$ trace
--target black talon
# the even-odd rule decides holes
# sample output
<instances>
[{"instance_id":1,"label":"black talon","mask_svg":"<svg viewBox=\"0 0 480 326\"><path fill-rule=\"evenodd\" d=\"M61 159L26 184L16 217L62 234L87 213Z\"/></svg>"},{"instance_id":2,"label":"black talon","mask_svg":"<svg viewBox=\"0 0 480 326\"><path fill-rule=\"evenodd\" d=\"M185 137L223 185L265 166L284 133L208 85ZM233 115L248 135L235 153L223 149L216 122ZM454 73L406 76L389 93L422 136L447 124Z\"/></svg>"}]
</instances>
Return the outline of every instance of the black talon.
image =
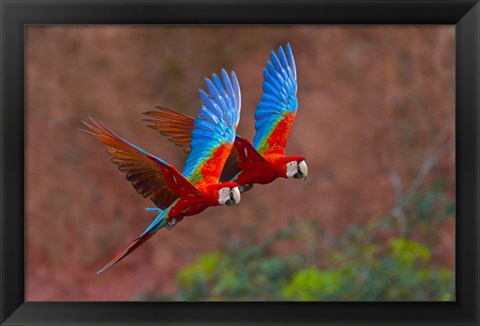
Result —
<instances>
[{"instance_id":1,"label":"black talon","mask_svg":"<svg viewBox=\"0 0 480 326\"><path fill-rule=\"evenodd\" d=\"M242 193L246 191L248 191L252 189L254 184L252 183L253 184L248 184L238 187L240 188L240 192Z\"/></svg>"}]
</instances>

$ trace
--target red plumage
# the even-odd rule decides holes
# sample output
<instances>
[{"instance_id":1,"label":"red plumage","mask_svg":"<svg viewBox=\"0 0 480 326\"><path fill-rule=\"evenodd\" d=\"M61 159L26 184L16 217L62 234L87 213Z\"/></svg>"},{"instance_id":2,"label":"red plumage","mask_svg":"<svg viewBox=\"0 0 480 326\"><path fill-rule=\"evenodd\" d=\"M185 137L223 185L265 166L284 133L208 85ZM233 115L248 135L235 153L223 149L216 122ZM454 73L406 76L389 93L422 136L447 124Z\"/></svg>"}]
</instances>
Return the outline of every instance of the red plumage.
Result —
<instances>
[{"instance_id":1,"label":"red plumage","mask_svg":"<svg viewBox=\"0 0 480 326\"><path fill-rule=\"evenodd\" d=\"M90 130L81 130L91 135L107 146L107 152L120 170L126 174L126 178L141 196L152 200L156 206L165 211L166 216L156 223L163 226L173 219L181 220L185 216L196 215L211 206L219 206L219 189L227 187L231 189L238 186L235 182L218 183L218 177L221 172L220 168L224 163L232 145L222 145L220 150L216 150L213 156L215 165L208 165L208 170L202 170L206 178L195 185L188 180L175 168L123 139L101 122L91 119L91 124L84 122L85 126ZM131 245L102 268L98 273L102 272L127 256L139 247L157 231L154 227L133 241ZM214 177L210 177L210 173L214 173Z\"/></svg>"},{"instance_id":2,"label":"red plumage","mask_svg":"<svg viewBox=\"0 0 480 326\"><path fill-rule=\"evenodd\" d=\"M234 142L233 147L225 164L220 180L222 181L233 180L240 185L244 186L254 184L268 184L280 177L286 178L286 164L292 161L301 162L305 158L301 156L285 156L285 148L291 128L295 119L296 111L287 115L280 121L267 140L268 145L264 153L260 154L248 140L237 135ZM186 152L190 152L190 145L191 136L194 126L194 118L177 112L167 108L157 107L158 111L150 111L143 113L151 118L144 120L150 123L148 127L158 131L163 135Z\"/></svg>"}]
</instances>

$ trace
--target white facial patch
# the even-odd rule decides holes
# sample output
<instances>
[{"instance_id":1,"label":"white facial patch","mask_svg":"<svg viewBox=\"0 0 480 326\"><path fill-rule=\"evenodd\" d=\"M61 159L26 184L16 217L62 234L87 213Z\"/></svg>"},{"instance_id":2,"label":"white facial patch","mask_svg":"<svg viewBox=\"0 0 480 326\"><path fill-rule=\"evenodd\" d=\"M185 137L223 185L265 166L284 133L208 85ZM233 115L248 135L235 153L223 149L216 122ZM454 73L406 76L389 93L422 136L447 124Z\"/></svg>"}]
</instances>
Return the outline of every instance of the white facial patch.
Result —
<instances>
[{"instance_id":1,"label":"white facial patch","mask_svg":"<svg viewBox=\"0 0 480 326\"><path fill-rule=\"evenodd\" d=\"M286 170L287 168L286 176L287 178L291 178L297 173L297 169L298 163L295 161L291 161L286 164Z\"/></svg>"},{"instance_id":2,"label":"white facial patch","mask_svg":"<svg viewBox=\"0 0 480 326\"><path fill-rule=\"evenodd\" d=\"M220 205L225 205L225 203L229 198L230 200L230 188L228 187L224 187L219 190L219 196L218 201Z\"/></svg>"}]
</instances>

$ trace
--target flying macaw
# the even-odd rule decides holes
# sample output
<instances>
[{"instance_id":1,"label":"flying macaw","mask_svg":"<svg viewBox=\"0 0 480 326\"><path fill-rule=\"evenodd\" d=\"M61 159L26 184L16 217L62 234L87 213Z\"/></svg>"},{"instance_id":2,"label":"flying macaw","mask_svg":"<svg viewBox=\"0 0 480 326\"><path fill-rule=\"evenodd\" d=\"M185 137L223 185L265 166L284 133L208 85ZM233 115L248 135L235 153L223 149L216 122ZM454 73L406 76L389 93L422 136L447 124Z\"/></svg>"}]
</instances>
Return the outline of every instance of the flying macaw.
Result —
<instances>
[{"instance_id":1,"label":"flying macaw","mask_svg":"<svg viewBox=\"0 0 480 326\"><path fill-rule=\"evenodd\" d=\"M127 248L101 269L97 274L101 273L131 253L163 227L170 229L185 216L198 214L210 206L227 205L231 206L236 205L240 202L240 193L237 182L225 182L219 183L221 172L233 145L236 129L240 118L241 100L241 93L236 75L232 71L230 79L224 68L221 73L222 81L216 74L212 74L212 80L205 78L209 93L199 90L202 105L198 117L193 121L190 145L191 151L186 161L185 167L181 173L173 166L122 138L102 123L91 118L91 124L83 122L90 130L81 130L91 135L107 146L107 153L112 157L112 161L122 172L126 173L126 178L143 197L151 199L158 208L146 208L159 213L156 218L136 240Z\"/></svg>"},{"instance_id":2,"label":"flying macaw","mask_svg":"<svg viewBox=\"0 0 480 326\"><path fill-rule=\"evenodd\" d=\"M277 54L271 50L271 61L267 62L264 72L263 94L255 112L256 127L256 134L253 140L253 146L247 139L240 137L237 133L232 150L223 170L220 180L225 181L236 181L240 186L240 191L243 192L251 189L255 183L260 184L267 184L280 177L288 178L307 179L308 169L304 156L285 156L285 149L290 131L296 116L298 105L298 101L296 96L297 86L296 66L290 44L286 43L286 52L280 46ZM150 123L149 127L158 131L172 142L181 147L188 153L191 151L190 140L194 126L193 118L167 108L157 107L158 111L150 111L143 113L151 118L144 120Z\"/></svg>"}]
</instances>

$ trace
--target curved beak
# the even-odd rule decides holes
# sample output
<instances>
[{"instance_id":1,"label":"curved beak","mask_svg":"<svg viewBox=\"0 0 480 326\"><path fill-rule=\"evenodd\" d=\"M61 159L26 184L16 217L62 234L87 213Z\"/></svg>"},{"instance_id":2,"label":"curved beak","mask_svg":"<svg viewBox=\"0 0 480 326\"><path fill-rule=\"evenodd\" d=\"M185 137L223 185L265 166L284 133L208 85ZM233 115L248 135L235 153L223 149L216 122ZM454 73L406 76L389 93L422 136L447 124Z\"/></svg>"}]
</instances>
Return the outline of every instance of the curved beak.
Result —
<instances>
[{"instance_id":1,"label":"curved beak","mask_svg":"<svg viewBox=\"0 0 480 326\"><path fill-rule=\"evenodd\" d=\"M298 179L302 179L306 180L308 175L308 168L306 162L303 160L298 164L297 171L294 175L293 177Z\"/></svg>"},{"instance_id":2,"label":"curved beak","mask_svg":"<svg viewBox=\"0 0 480 326\"><path fill-rule=\"evenodd\" d=\"M234 187L230 192L230 197L225 203L226 205L231 206L237 205L240 203L241 197L240 191L238 187Z\"/></svg>"}]
</instances>

